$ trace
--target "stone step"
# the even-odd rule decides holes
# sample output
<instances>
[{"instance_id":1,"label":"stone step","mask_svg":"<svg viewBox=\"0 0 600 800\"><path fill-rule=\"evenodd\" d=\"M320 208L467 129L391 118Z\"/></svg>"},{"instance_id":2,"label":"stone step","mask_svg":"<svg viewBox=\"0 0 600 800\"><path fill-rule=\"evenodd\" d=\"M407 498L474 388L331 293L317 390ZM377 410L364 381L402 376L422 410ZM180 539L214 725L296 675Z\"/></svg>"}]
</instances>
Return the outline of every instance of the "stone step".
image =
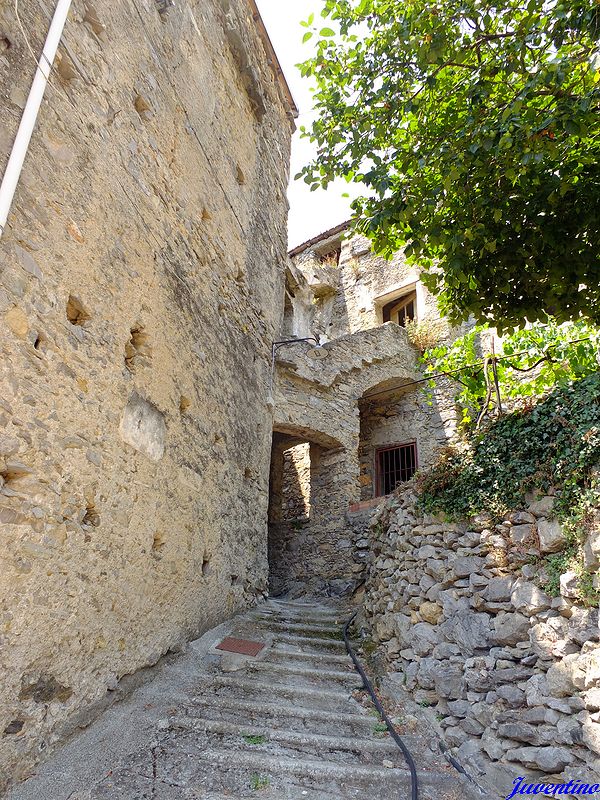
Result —
<instances>
[{"instance_id":1,"label":"stone step","mask_svg":"<svg viewBox=\"0 0 600 800\"><path fill-rule=\"evenodd\" d=\"M291 633L276 633L274 639L274 644L295 645L301 647L306 652L321 653L332 651L335 653L346 653L345 645L343 640L319 638L305 636L289 632Z\"/></svg>"},{"instance_id":2,"label":"stone step","mask_svg":"<svg viewBox=\"0 0 600 800\"><path fill-rule=\"evenodd\" d=\"M198 767L205 769L205 774L198 780L194 781L194 790L189 794L155 794L156 800L201 800L240 800L254 796L259 800L368 800L409 800L411 786L409 772L391 769L383 771L383 775L374 779L366 767L363 772L344 768L340 770L328 769L316 772L306 763L307 771L303 772L301 762L284 763L278 758L248 760L242 756L231 763L229 759L229 753L208 751L198 756ZM419 800L459 800L465 797L464 783L457 781L456 774L443 775L419 771ZM227 793L213 793L211 784L225 782L229 785ZM123 800L121 796L115 795L101 800ZM141 800L141 796L137 795L125 800Z\"/></svg>"},{"instance_id":3,"label":"stone step","mask_svg":"<svg viewBox=\"0 0 600 800\"><path fill-rule=\"evenodd\" d=\"M272 681L258 680L235 673L224 675L206 675L207 680L198 687L202 693L211 693L223 700L230 697L271 700L276 692L277 697L331 712L347 712L351 713L359 706L351 697L350 692L340 689L327 689L305 686L293 686L283 683L276 684Z\"/></svg>"},{"instance_id":4,"label":"stone step","mask_svg":"<svg viewBox=\"0 0 600 800\"><path fill-rule=\"evenodd\" d=\"M100 784L92 788L90 794L77 792L73 797L95 800L245 800L254 796L260 800L345 800L346 796L340 793L311 788L293 780L280 779L247 770L228 771L224 766L219 772L210 769L210 765L200 764L205 772L197 774L192 781L170 774L161 781L161 773L155 779L150 776L111 775ZM55 800L56 794L51 796L45 796L39 800Z\"/></svg>"},{"instance_id":5,"label":"stone step","mask_svg":"<svg viewBox=\"0 0 600 800\"><path fill-rule=\"evenodd\" d=\"M315 760L269 754L258 751L248 751L240 749L225 749L208 748L198 752L198 760L207 763L211 767L221 765L236 769L247 770L267 776L274 775L281 777L288 776L308 779L313 783L322 780L329 780L345 787L355 786L363 791L378 788L389 790L410 789L410 774L407 768L388 768L381 766L373 766L357 765L355 761L345 764L323 759Z\"/></svg>"},{"instance_id":6,"label":"stone step","mask_svg":"<svg viewBox=\"0 0 600 800\"><path fill-rule=\"evenodd\" d=\"M308 603L293 601L287 601L279 599L270 599L266 601L265 605L272 606L279 609L285 610L298 611L321 612L335 614L340 613L341 609L339 606L330 605L323 603Z\"/></svg>"},{"instance_id":7,"label":"stone step","mask_svg":"<svg viewBox=\"0 0 600 800\"><path fill-rule=\"evenodd\" d=\"M330 619L347 618L351 615L352 611L342 608L310 606L304 607L287 607L279 605L275 605L267 603L253 608L253 613L272 613L291 618L305 618L311 616L317 618Z\"/></svg>"},{"instance_id":8,"label":"stone step","mask_svg":"<svg viewBox=\"0 0 600 800\"><path fill-rule=\"evenodd\" d=\"M216 664L197 676L208 683L212 683L216 680L220 684L231 675L236 682L244 678L268 684L276 691L285 686L297 689L321 689L334 691L341 690L347 697L355 690L362 688L362 681L358 673L354 670L343 671L334 669L328 670L308 667L304 664L290 665L263 660L245 662L239 669L222 672Z\"/></svg>"},{"instance_id":9,"label":"stone step","mask_svg":"<svg viewBox=\"0 0 600 800\"><path fill-rule=\"evenodd\" d=\"M229 698L225 700L208 695L197 698L186 706L186 715L193 719L199 716L235 722L243 720L252 725L263 724L306 733L329 734L332 729L332 716L330 711L300 705L296 702L278 698L276 702L263 702L243 699ZM379 722L378 716L365 714L359 708L355 713L339 712L334 715L335 730L338 735L366 738L374 734L375 725Z\"/></svg>"},{"instance_id":10,"label":"stone step","mask_svg":"<svg viewBox=\"0 0 600 800\"><path fill-rule=\"evenodd\" d=\"M301 616L296 617L284 616L274 613L252 614L251 620L254 624L265 625L275 624L288 626L301 627L312 627L332 629L341 631L346 621L346 617L333 617L329 618L311 617L305 618Z\"/></svg>"},{"instance_id":11,"label":"stone step","mask_svg":"<svg viewBox=\"0 0 600 800\"><path fill-rule=\"evenodd\" d=\"M321 667L315 668L309 666L274 663L270 661L256 661L248 665L247 674L258 673L264 678L272 678L279 680L294 681L294 685L306 685L321 684L327 682L331 683L332 687L340 683L348 686L352 689L362 686L362 680L354 668L344 671Z\"/></svg>"},{"instance_id":12,"label":"stone step","mask_svg":"<svg viewBox=\"0 0 600 800\"><path fill-rule=\"evenodd\" d=\"M305 652L296 647L291 645L285 648L280 645L271 649L269 653L269 661L277 663L283 663L291 665L304 665L313 667L319 669L322 667L327 668L333 668L346 666L350 666L354 669L353 662L348 654L340 654L328 653L324 654L310 653Z\"/></svg>"},{"instance_id":13,"label":"stone step","mask_svg":"<svg viewBox=\"0 0 600 800\"><path fill-rule=\"evenodd\" d=\"M289 784L282 789L279 787L265 786L256 790L256 795L259 800L344 800L343 796L339 794L325 793L321 790L306 789L301 786ZM217 794L212 793L190 794L190 800L233 800L247 800L249 794ZM184 800L181 796L177 800ZM160 800L163 800L162 795Z\"/></svg>"},{"instance_id":14,"label":"stone step","mask_svg":"<svg viewBox=\"0 0 600 800\"><path fill-rule=\"evenodd\" d=\"M178 715L170 719L170 731L190 731L203 739L206 734L210 734L208 741L209 747L232 748L254 752L258 749L262 752L275 751L277 755L287 755L293 758L308 757L313 760L325 760L381 766L383 760L389 760L401 767L405 764L402 753L390 737L372 738L303 732L273 727L262 722L249 723L244 720L233 722L203 717L188 718ZM329 719L330 730L335 730L335 717ZM249 741L251 737L259 738L261 741ZM406 737L408 742L416 737Z\"/></svg>"},{"instance_id":15,"label":"stone step","mask_svg":"<svg viewBox=\"0 0 600 800\"><path fill-rule=\"evenodd\" d=\"M338 641L343 641L342 630L341 625L332 624L330 625L312 625L301 623L296 623L273 621L265 621L264 623L260 623L260 627L264 628L270 631L283 631L298 635L306 635L315 638Z\"/></svg>"},{"instance_id":16,"label":"stone step","mask_svg":"<svg viewBox=\"0 0 600 800\"><path fill-rule=\"evenodd\" d=\"M343 611L316 611L314 608L309 611L286 611L276 608L268 608L264 606L260 606L253 611L251 615L265 619L275 619L286 620L290 622L306 622L313 621L317 624L326 624L330 623L339 624L345 624L347 619L350 617L350 613Z\"/></svg>"},{"instance_id":17,"label":"stone step","mask_svg":"<svg viewBox=\"0 0 600 800\"><path fill-rule=\"evenodd\" d=\"M271 796L280 800L300 800L306 796L302 792L313 790L318 793L314 797L323 800L329 796L343 800L407 800L410 796L410 773L408 768L391 768L372 766L354 766L332 762L293 759L256 752L249 753L243 751L208 749L198 753L198 768L202 764L214 774L214 767L220 766L234 772L237 780L245 781L246 776L262 776L275 793ZM456 800L463 796L463 785L457 782L457 773L450 769L444 774L417 769L421 800ZM294 790L297 794L286 792L291 778L295 783ZM256 796L264 799L263 789Z\"/></svg>"}]
</instances>

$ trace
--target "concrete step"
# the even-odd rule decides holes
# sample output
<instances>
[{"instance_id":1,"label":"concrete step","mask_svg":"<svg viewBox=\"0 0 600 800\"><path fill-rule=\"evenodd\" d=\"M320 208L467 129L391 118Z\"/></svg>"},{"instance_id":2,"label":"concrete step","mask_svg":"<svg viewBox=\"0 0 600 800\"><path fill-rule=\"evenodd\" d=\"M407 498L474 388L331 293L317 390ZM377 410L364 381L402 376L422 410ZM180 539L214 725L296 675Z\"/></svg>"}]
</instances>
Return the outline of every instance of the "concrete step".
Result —
<instances>
[{"instance_id":1,"label":"concrete step","mask_svg":"<svg viewBox=\"0 0 600 800\"><path fill-rule=\"evenodd\" d=\"M275 684L271 681L257 680L234 673L232 674L207 676L207 681L201 685L199 694L211 693L223 700L230 698L250 698L254 700L272 700L274 694L289 701L336 713L351 713L359 706L351 697L350 692L340 689L331 689L315 688L307 686L291 686L284 683Z\"/></svg>"},{"instance_id":2,"label":"concrete step","mask_svg":"<svg viewBox=\"0 0 600 800\"><path fill-rule=\"evenodd\" d=\"M321 638L317 638L310 636L300 635L296 633L288 632L290 633L279 632L274 635L274 645L292 645L302 647L303 651L322 654L326 652L332 652L336 654L346 653L345 645L343 640Z\"/></svg>"},{"instance_id":3,"label":"concrete step","mask_svg":"<svg viewBox=\"0 0 600 800\"><path fill-rule=\"evenodd\" d=\"M254 726L262 724L293 731L306 733L327 734L332 733L332 714L328 711L302 705L293 700L287 701L279 696L275 702L263 702L229 697L226 701L208 695L197 698L186 706L185 713L190 718L202 717L234 722L244 721L248 724ZM379 720L375 715L364 714L359 708L355 713L339 712L335 714L333 729L339 736L357 736L364 739L374 735L375 727Z\"/></svg>"}]
</instances>

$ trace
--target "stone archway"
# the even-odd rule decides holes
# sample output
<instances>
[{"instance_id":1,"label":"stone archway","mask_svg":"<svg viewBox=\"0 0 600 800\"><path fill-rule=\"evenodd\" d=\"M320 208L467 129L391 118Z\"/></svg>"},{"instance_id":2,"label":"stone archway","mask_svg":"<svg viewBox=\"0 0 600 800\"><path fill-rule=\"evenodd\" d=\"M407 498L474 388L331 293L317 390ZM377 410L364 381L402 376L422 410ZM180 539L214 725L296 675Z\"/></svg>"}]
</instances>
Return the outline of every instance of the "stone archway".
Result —
<instances>
[{"instance_id":1,"label":"stone archway","mask_svg":"<svg viewBox=\"0 0 600 800\"><path fill-rule=\"evenodd\" d=\"M332 594L340 594L353 588L353 550L350 530L346 520L346 512L354 490L356 477L353 458L349 464L346 451L339 441L326 434L306 428L284 425L275 427L273 435L270 482L268 553L269 557L270 589L273 595L313 592Z\"/></svg>"}]
</instances>

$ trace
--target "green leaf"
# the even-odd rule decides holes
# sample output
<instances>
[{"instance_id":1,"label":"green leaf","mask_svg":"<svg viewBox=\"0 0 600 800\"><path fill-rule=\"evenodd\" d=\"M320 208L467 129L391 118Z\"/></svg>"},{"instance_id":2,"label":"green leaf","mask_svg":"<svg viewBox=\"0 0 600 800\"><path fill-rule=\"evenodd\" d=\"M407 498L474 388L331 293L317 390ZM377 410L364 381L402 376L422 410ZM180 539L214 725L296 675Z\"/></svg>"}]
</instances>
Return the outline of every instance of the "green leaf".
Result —
<instances>
[{"instance_id":1,"label":"green leaf","mask_svg":"<svg viewBox=\"0 0 600 800\"><path fill-rule=\"evenodd\" d=\"M304 35L302 39L302 43L305 43L311 39L313 35L313 32L309 31L307 31Z\"/></svg>"},{"instance_id":2,"label":"green leaf","mask_svg":"<svg viewBox=\"0 0 600 800\"><path fill-rule=\"evenodd\" d=\"M595 4L569 5L563 0L543 6L533 1L496 0L491 7L480 3L433 5L428 0L394 3L389 0L327 0L322 6L336 26L321 29L315 55L299 69L315 79L314 103L318 116L307 132L318 153L305 173L324 188L331 180L352 173L364 196L352 205L376 251L387 258L410 244L409 255L418 262L423 281L453 323L473 317L481 322L493 319L500 333L542 318L555 311L561 320L585 318L600 323L600 282L589 278L599 273L600 219L600 116L597 112L597 70L590 67L598 52ZM481 30L495 38L481 41Z\"/></svg>"}]
</instances>

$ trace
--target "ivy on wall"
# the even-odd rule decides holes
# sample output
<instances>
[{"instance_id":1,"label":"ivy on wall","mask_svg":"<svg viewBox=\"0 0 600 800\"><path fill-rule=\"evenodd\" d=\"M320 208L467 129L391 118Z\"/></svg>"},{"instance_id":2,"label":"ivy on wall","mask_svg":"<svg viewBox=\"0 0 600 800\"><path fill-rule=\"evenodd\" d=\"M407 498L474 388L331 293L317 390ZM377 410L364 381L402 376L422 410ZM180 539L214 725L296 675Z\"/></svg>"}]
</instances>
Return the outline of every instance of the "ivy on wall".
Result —
<instances>
[{"instance_id":1,"label":"ivy on wall","mask_svg":"<svg viewBox=\"0 0 600 800\"><path fill-rule=\"evenodd\" d=\"M422 505L431 512L444 511L451 517L470 516L484 510L499 515L522 504L527 492L557 486L561 488L560 506L566 506L581 489L589 484L593 467L600 462L600 372L558 388L535 406L508 414L474 435L469 446L461 449L447 448L437 466L418 477Z\"/></svg>"},{"instance_id":2,"label":"ivy on wall","mask_svg":"<svg viewBox=\"0 0 600 800\"><path fill-rule=\"evenodd\" d=\"M416 478L421 507L433 513L443 512L451 519L468 517L484 512L499 518L511 509L525 506L527 492L545 492L552 487L559 491L555 511L567 535L564 552L547 557L543 564L547 578L544 587L550 594L557 595L560 574L571 568L578 574L581 599L589 603L597 603L599 595L592 583L593 576L583 566L583 544L600 505L600 374L596 373L558 388L536 405L504 416L473 436L469 445L461 448L447 448L435 467Z\"/></svg>"}]
</instances>

